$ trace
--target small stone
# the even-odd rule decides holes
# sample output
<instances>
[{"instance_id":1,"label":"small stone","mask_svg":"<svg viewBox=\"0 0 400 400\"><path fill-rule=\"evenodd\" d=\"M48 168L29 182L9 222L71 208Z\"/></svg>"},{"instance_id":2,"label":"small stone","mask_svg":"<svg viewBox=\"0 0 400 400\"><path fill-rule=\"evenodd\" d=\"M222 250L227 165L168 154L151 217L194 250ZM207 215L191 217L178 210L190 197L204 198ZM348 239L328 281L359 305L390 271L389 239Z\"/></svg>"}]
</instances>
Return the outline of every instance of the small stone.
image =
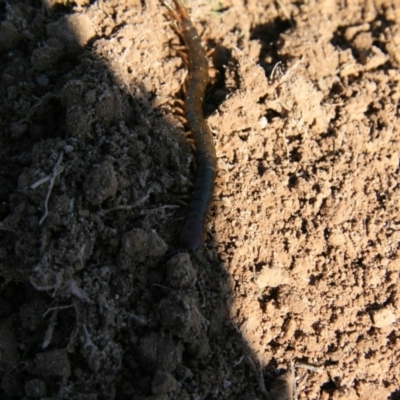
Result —
<instances>
[{"instance_id":1,"label":"small stone","mask_svg":"<svg viewBox=\"0 0 400 400\"><path fill-rule=\"evenodd\" d=\"M47 35L52 38L57 38L63 43L66 53L70 56L76 56L81 52L83 47L87 45L90 40L95 36L96 32L90 19L86 14L75 13L63 17L56 21L48 24L46 28Z\"/></svg>"},{"instance_id":2,"label":"small stone","mask_svg":"<svg viewBox=\"0 0 400 400\"><path fill-rule=\"evenodd\" d=\"M259 124L261 129L265 129L267 127L268 123L268 121L266 117L264 116L259 120Z\"/></svg>"},{"instance_id":3,"label":"small stone","mask_svg":"<svg viewBox=\"0 0 400 400\"><path fill-rule=\"evenodd\" d=\"M189 368L182 364L181 364L177 366L176 371L177 376L180 381L185 381L186 379L190 379L193 377L193 373Z\"/></svg>"},{"instance_id":4,"label":"small stone","mask_svg":"<svg viewBox=\"0 0 400 400\"><path fill-rule=\"evenodd\" d=\"M282 268L276 267L269 268L265 266L258 274L255 280L256 285L261 289L268 287L277 287L288 283L288 279L284 272Z\"/></svg>"},{"instance_id":5,"label":"small stone","mask_svg":"<svg viewBox=\"0 0 400 400\"><path fill-rule=\"evenodd\" d=\"M44 46L36 48L32 53L31 59L32 67L38 71L43 71L49 69L56 64L59 60L63 53L63 44L58 40L53 38L46 42Z\"/></svg>"},{"instance_id":6,"label":"small stone","mask_svg":"<svg viewBox=\"0 0 400 400\"><path fill-rule=\"evenodd\" d=\"M8 20L0 22L0 51L9 50L17 46L22 38L22 36L12 22Z\"/></svg>"},{"instance_id":7,"label":"small stone","mask_svg":"<svg viewBox=\"0 0 400 400\"><path fill-rule=\"evenodd\" d=\"M64 146L63 149L66 155L67 154L72 153L74 151L74 147L72 145L68 145L68 144Z\"/></svg>"},{"instance_id":8,"label":"small stone","mask_svg":"<svg viewBox=\"0 0 400 400\"><path fill-rule=\"evenodd\" d=\"M115 171L113 166L111 162L106 161L94 166L92 170L89 174L86 180L85 185L85 191L86 197L89 202L94 205L98 205L104 202L108 198L115 196L118 188L118 183Z\"/></svg>"},{"instance_id":9,"label":"small stone","mask_svg":"<svg viewBox=\"0 0 400 400\"><path fill-rule=\"evenodd\" d=\"M179 364L181 363L182 359L183 348L182 344L175 343L170 335L163 335L157 332L151 332L149 335L141 339L137 351L137 356L142 367L148 372L154 372L161 368L165 371L170 372L174 371Z\"/></svg>"},{"instance_id":10,"label":"small stone","mask_svg":"<svg viewBox=\"0 0 400 400\"><path fill-rule=\"evenodd\" d=\"M49 79L46 74L41 74L36 77L36 81L40 87L46 87L49 83Z\"/></svg>"},{"instance_id":11,"label":"small stone","mask_svg":"<svg viewBox=\"0 0 400 400\"><path fill-rule=\"evenodd\" d=\"M6 321L2 321L0 324L0 374L3 374L13 368L14 368L18 361L18 357L17 344L15 336L13 332L10 327Z\"/></svg>"},{"instance_id":12,"label":"small stone","mask_svg":"<svg viewBox=\"0 0 400 400\"><path fill-rule=\"evenodd\" d=\"M158 234L154 231L146 231L140 228L136 228L126 233L122 239L122 246L124 253L134 260L140 262L145 260L148 256L155 257L159 257L164 255L167 250L168 246Z\"/></svg>"},{"instance_id":13,"label":"small stone","mask_svg":"<svg viewBox=\"0 0 400 400\"><path fill-rule=\"evenodd\" d=\"M27 131L28 130L28 126L26 123L20 122L12 122L10 125L10 132L13 139L18 139L22 137Z\"/></svg>"},{"instance_id":14,"label":"small stone","mask_svg":"<svg viewBox=\"0 0 400 400\"><path fill-rule=\"evenodd\" d=\"M164 371L160 370L158 370L155 375L152 382L152 393L155 394L165 394L173 391L176 390L177 386L177 382L175 378L170 374Z\"/></svg>"},{"instance_id":15,"label":"small stone","mask_svg":"<svg viewBox=\"0 0 400 400\"><path fill-rule=\"evenodd\" d=\"M168 329L176 335L185 338L192 338L198 335L200 331L201 319L201 314L197 307L194 299L180 293L172 292L166 298L162 300L159 306L159 311L160 321L163 326Z\"/></svg>"},{"instance_id":16,"label":"small stone","mask_svg":"<svg viewBox=\"0 0 400 400\"><path fill-rule=\"evenodd\" d=\"M191 358L195 358L201 360L203 360L207 357L211 350L208 338L205 334L200 334L195 337L191 337L188 343L188 353L190 354Z\"/></svg>"},{"instance_id":17,"label":"small stone","mask_svg":"<svg viewBox=\"0 0 400 400\"><path fill-rule=\"evenodd\" d=\"M382 328L387 327L391 325L395 322L396 322L396 317L392 309L390 308L381 308L383 309L375 310L371 311L372 318L374 326L378 328Z\"/></svg>"},{"instance_id":18,"label":"small stone","mask_svg":"<svg viewBox=\"0 0 400 400\"><path fill-rule=\"evenodd\" d=\"M194 285L196 281L197 275L195 268L194 268L191 260L189 254L186 252L177 254L168 261L167 266L167 279L168 283L171 287L178 288L186 288Z\"/></svg>"},{"instance_id":19,"label":"small stone","mask_svg":"<svg viewBox=\"0 0 400 400\"><path fill-rule=\"evenodd\" d=\"M21 308L19 313L20 315L21 326L25 329L30 330L28 331L33 331L39 327L39 325L43 323L43 315L47 308L45 302L40 300L34 300L24 304Z\"/></svg>"},{"instance_id":20,"label":"small stone","mask_svg":"<svg viewBox=\"0 0 400 400\"><path fill-rule=\"evenodd\" d=\"M28 372L35 375L41 375L65 377L69 377L71 373L70 363L68 356L65 351L61 350L53 350L47 352L41 353L37 353L33 362L28 365Z\"/></svg>"},{"instance_id":21,"label":"small stone","mask_svg":"<svg viewBox=\"0 0 400 400\"><path fill-rule=\"evenodd\" d=\"M26 383L24 387L25 391L25 393L29 398L40 399L45 397L47 392L45 382L39 379L32 379Z\"/></svg>"}]
</instances>

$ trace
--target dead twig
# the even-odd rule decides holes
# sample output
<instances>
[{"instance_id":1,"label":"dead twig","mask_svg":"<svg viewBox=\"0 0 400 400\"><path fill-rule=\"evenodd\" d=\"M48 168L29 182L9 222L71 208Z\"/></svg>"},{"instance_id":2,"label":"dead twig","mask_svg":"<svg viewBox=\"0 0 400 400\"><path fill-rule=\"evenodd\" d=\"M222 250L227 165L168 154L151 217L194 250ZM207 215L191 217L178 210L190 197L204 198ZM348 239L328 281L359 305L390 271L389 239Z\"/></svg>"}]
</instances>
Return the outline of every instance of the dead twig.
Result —
<instances>
[{"instance_id":1,"label":"dead twig","mask_svg":"<svg viewBox=\"0 0 400 400\"><path fill-rule=\"evenodd\" d=\"M296 383L295 372L295 365L292 359L290 363L291 368L292 382L292 386L293 400L298 400L297 391Z\"/></svg>"},{"instance_id":2,"label":"dead twig","mask_svg":"<svg viewBox=\"0 0 400 400\"><path fill-rule=\"evenodd\" d=\"M299 364L295 364L296 369L297 368L301 368L309 370L313 372L320 373L324 372L323 371L323 368L308 364L301 363Z\"/></svg>"},{"instance_id":3,"label":"dead twig","mask_svg":"<svg viewBox=\"0 0 400 400\"><path fill-rule=\"evenodd\" d=\"M54 184L56 178L63 170L63 169L60 165L63 159L64 152L62 150L57 160L55 165L54 165L52 173L49 176L42 178L30 186L31 189L34 189L46 182L49 181L49 184L44 204L44 213L42 217L39 222L40 226L48 216L48 203Z\"/></svg>"},{"instance_id":4,"label":"dead twig","mask_svg":"<svg viewBox=\"0 0 400 400\"><path fill-rule=\"evenodd\" d=\"M47 327L42 345L42 349L46 349L51 342L52 337L55 326L58 313L58 309L59 308L55 307L51 316L48 327Z\"/></svg>"},{"instance_id":5,"label":"dead twig","mask_svg":"<svg viewBox=\"0 0 400 400\"><path fill-rule=\"evenodd\" d=\"M146 194L139 199L133 203L128 205L119 205L119 206L108 209L101 210L101 215L105 215L111 212L116 211L131 211L131 210L140 206L147 201L150 195L153 191L153 188L150 188Z\"/></svg>"},{"instance_id":6,"label":"dead twig","mask_svg":"<svg viewBox=\"0 0 400 400\"><path fill-rule=\"evenodd\" d=\"M293 400L298 400L297 384L296 379L295 369L298 368L306 369L307 370L318 373L322 373L323 372L323 368L308 364L302 363L297 364L293 362L293 360L292 359L290 363L291 369L291 375L293 380L292 385L293 397L292 395ZM301 381L301 378L297 378L300 379Z\"/></svg>"}]
</instances>

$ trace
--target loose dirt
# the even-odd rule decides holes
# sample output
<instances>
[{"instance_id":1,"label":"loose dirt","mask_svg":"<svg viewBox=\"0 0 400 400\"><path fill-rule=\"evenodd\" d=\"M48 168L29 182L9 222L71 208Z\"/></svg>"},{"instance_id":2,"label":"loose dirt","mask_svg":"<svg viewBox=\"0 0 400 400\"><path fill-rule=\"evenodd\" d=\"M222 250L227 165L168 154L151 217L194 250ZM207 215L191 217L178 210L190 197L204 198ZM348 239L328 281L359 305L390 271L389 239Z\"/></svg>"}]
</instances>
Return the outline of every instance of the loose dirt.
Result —
<instances>
[{"instance_id":1,"label":"loose dirt","mask_svg":"<svg viewBox=\"0 0 400 400\"><path fill-rule=\"evenodd\" d=\"M203 251L193 256L179 248L178 239L194 172L193 157L185 122L178 113L186 71L177 36L161 3L155 0L64 1L0 1L0 370L2 399L303 399L394 400L400 398L400 236L399 199L400 3L395 0L341 1L283 1L253 0L185 1L210 55L210 85L205 103L206 117L213 131L218 158L218 176Z\"/></svg>"}]
</instances>

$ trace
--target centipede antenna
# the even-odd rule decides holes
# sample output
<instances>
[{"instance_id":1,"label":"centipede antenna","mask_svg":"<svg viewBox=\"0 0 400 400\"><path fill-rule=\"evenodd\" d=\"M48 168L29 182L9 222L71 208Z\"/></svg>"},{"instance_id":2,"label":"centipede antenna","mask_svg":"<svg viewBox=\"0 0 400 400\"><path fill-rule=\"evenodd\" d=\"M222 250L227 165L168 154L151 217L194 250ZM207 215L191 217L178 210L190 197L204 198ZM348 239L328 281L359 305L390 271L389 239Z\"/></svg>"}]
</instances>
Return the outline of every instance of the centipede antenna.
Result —
<instances>
[{"instance_id":1,"label":"centipede antenna","mask_svg":"<svg viewBox=\"0 0 400 400\"><path fill-rule=\"evenodd\" d=\"M165 0L161 0L161 2L167 9L169 13L174 20L178 20L178 15L175 10L169 3L169 2Z\"/></svg>"},{"instance_id":2,"label":"centipede antenna","mask_svg":"<svg viewBox=\"0 0 400 400\"><path fill-rule=\"evenodd\" d=\"M173 0L177 11L178 13L182 17L178 20L184 19L186 19L190 20L190 17L186 9L181 0Z\"/></svg>"},{"instance_id":3,"label":"centipede antenna","mask_svg":"<svg viewBox=\"0 0 400 400\"><path fill-rule=\"evenodd\" d=\"M176 1L177 0L173 0L175 5L176 9L167 1L165 0L161 0L161 1L167 9L172 18L180 23L181 23L182 17L184 18L188 18L189 20L189 17L186 12L186 17L182 12L184 9L181 3Z\"/></svg>"}]
</instances>

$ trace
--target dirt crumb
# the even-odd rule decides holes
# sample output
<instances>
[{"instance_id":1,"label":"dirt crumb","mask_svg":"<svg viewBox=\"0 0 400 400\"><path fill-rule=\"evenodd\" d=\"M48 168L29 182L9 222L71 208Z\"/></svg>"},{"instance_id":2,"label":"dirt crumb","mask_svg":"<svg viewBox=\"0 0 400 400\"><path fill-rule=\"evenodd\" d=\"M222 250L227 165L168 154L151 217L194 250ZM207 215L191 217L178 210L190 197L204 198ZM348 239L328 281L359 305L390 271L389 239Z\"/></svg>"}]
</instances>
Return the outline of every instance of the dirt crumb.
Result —
<instances>
[{"instance_id":1,"label":"dirt crumb","mask_svg":"<svg viewBox=\"0 0 400 400\"><path fill-rule=\"evenodd\" d=\"M163 326L171 330L176 335L186 338L195 338L198 334L200 330L201 316L194 299L185 295L175 292L171 292L171 294L162 301L159 306L160 320Z\"/></svg>"},{"instance_id":2,"label":"dirt crumb","mask_svg":"<svg viewBox=\"0 0 400 400\"><path fill-rule=\"evenodd\" d=\"M2 321L0 325L0 372L3 374L10 371L15 366L18 361L18 355L17 344L15 336L9 325L6 321Z\"/></svg>"},{"instance_id":3,"label":"dirt crumb","mask_svg":"<svg viewBox=\"0 0 400 400\"><path fill-rule=\"evenodd\" d=\"M95 205L100 204L104 202L107 198L114 196L118 188L118 183L115 171L112 163L107 161L94 166L92 170L89 174L86 180L85 185L85 191L86 197L91 204Z\"/></svg>"},{"instance_id":4,"label":"dirt crumb","mask_svg":"<svg viewBox=\"0 0 400 400\"><path fill-rule=\"evenodd\" d=\"M39 379L32 379L26 383L24 387L25 393L28 397L35 399L39 399L45 397L47 392L45 382Z\"/></svg>"},{"instance_id":5,"label":"dirt crumb","mask_svg":"<svg viewBox=\"0 0 400 400\"><path fill-rule=\"evenodd\" d=\"M10 50L18 45L22 38L22 36L12 22L7 20L0 23L0 51Z\"/></svg>"},{"instance_id":6,"label":"dirt crumb","mask_svg":"<svg viewBox=\"0 0 400 400\"><path fill-rule=\"evenodd\" d=\"M47 25L46 30L48 36L59 39L63 43L64 49L68 56L72 57L82 52L82 48L94 37L95 33L92 23L88 15L77 13L65 16L54 22Z\"/></svg>"},{"instance_id":7,"label":"dirt crumb","mask_svg":"<svg viewBox=\"0 0 400 400\"><path fill-rule=\"evenodd\" d=\"M144 261L148 257L152 256L157 257L163 256L167 249L167 245L158 235L154 230L149 232L139 228L130 231L126 233L122 239L122 244L124 252L127 255L132 259L136 261Z\"/></svg>"},{"instance_id":8,"label":"dirt crumb","mask_svg":"<svg viewBox=\"0 0 400 400\"><path fill-rule=\"evenodd\" d=\"M384 328L389 326L396 322L396 317L392 309L388 308L382 308L384 309L374 310L371 312L374 325L375 326L379 328Z\"/></svg>"},{"instance_id":9,"label":"dirt crumb","mask_svg":"<svg viewBox=\"0 0 400 400\"><path fill-rule=\"evenodd\" d=\"M164 371L160 370L158 370L155 374L155 375L152 382L152 393L155 394L165 394L174 391L177 387L178 383L177 382L172 375Z\"/></svg>"},{"instance_id":10,"label":"dirt crumb","mask_svg":"<svg viewBox=\"0 0 400 400\"><path fill-rule=\"evenodd\" d=\"M173 372L181 361L182 358L183 346L176 346L170 334L162 335L156 332L152 332L147 336L141 339L138 350L143 366L147 371L155 373L160 367L165 371L169 372Z\"/></svg>"},{"instance_id":11,"label":"dirt crumb","mask_svg":"<svg viewBox=\"0 0 400 400\"><path fill-rule=\"evenodd\" d=\"M192 286L196 281L197 276L197 272L192 262L188 253L180 253L175 256L169 260L166 266L167 270L167 281L171 287L178 288L187 288Z\"/></svg>"},{"instance_id":12,"label":"dirt crumb","mask_svg":"<svg viewBox=\"0 0 400 400\"><path fill-rule=\"evenodd\" d=\"M52 350L50 351L36 354L35 358L33 361L28 367L31 373L35 375L55 376L62 377L69 377L71 373L71 369L69 359L67 354L62 350Z\"/></svg>"}]
</instances>

